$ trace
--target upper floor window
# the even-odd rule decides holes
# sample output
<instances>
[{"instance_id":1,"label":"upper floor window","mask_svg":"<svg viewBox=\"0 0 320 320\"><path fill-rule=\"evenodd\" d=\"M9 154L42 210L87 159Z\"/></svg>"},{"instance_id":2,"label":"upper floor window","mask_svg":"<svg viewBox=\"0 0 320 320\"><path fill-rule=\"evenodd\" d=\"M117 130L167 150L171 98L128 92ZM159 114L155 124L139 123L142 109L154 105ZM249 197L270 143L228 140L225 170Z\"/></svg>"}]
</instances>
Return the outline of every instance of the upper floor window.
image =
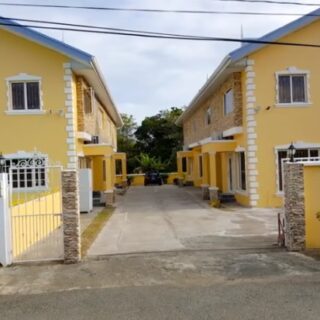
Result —
<instances>
[{"instance_id":1,"label":"upper floor window","mask_svg":"<svg viewBox=\"0 0 320 320\"><path fill-rule=\"evenodd\" d=\"M306 74L285 74L283 75L278 75L278 102L281 103L286 104L307 103L307 97Z\"/></svg>"},{"instance_id":2,"label":"upper floor window","mask_svg":"<svg viewBox=\"0 0 320 320\"><path fill-rule=\"evenodd\" d=\"M16 112L24 112L39 111L42 109L41 90L41 77L33 76L25 74L19 74L19 75L7 78L8 96L8 110Z\"/></svg>"},{"instance_id":3,"label":"upper floor window","mask_svg":"<svg viewBox=\"0 0 320 320\"><path fill-rule=\"evenodd\" d=\"M12 110L40 110L40 97L39 82L31 82L26 81L22 82L10 82L11 88L11 106Z\"/></svg>"},{"instance_id":4,"label":"upper floor window","mask_svg":"<svg viewBox=\"0 0 320 320\"><path fill-rule=\"evenodd\" d=\"M206 125L210 125L212 120L212 112L211 107L208 107L205 114L205 123Z\"/></svg>"},{"instance_id":5,"label":"upper floor window","mask_svg":"<svg viewBox=\"0 0 320 320\"><path fill-rule=\"evenodd\" d=\"M88 88L84 89L84 108L85 114L91 114L93 111L93 92L92 88Z\"/></svg>"},{"instance_id":6,"label":"upper floor window","mask_svg":"<svg viewBox=\"0 0 320 320\"><path fill-rule=\"evenodd\" d=\"M226 115L232 112L234 108L234 104L233 89L229 89L224 95L224 115Z\"/></svg>"}]
</instances>

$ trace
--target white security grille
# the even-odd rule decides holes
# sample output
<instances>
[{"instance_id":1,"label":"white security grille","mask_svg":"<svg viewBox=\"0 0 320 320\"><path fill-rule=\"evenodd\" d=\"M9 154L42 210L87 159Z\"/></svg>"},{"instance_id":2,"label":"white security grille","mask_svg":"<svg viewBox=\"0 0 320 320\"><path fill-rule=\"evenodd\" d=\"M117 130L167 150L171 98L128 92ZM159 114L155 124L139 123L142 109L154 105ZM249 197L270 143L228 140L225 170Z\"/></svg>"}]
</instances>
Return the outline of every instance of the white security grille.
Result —
<instances>
[{"instance_id":1,"label":"white security grille","mask_svg":"<svg viewBox=\"0 0 320 320\"><path fill-rule=\"evenodd\" d=\"M24 159L10 160L10 166L8 166L10 190L9 203L11 215L12 233L12 249L13 259L15 262L26 261L33 261L56 260L63 259L63 241L62 218L61 166L49 166L45 158L33 158L31 159Z\"/></svg>"}]
</instances>

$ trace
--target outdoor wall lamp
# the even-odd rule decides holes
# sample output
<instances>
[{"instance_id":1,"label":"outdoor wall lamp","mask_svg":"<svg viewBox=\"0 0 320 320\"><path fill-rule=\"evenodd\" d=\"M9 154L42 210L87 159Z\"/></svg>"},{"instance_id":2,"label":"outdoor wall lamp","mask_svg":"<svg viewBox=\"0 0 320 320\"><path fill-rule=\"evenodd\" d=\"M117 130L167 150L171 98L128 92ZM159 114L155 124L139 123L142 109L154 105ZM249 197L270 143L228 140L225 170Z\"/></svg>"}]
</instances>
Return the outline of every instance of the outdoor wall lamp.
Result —
<instances>
[{"instance_id":1,"label":"outdoor wall lamp","mask_svg":"<svg viewBox=\"0 0 320 320\"><path fill-rule=\"evenodd\" d=\"M0 154L0 173L4 173L5 171L5 165L6 161L1 152Z\"/></svg>"},{"instance_id":2,"label":"outdoor wall lamp","mask_svg":"<svg viewBox=\"0 0 320 320\"><path fill-rule=\"evenodd\" d=\"M293 142L292 142L287 151L287 156L290 160L290 162L294 162L294 157L296 153L296 149L293 144Z\"/></svg>"}]
</instances>

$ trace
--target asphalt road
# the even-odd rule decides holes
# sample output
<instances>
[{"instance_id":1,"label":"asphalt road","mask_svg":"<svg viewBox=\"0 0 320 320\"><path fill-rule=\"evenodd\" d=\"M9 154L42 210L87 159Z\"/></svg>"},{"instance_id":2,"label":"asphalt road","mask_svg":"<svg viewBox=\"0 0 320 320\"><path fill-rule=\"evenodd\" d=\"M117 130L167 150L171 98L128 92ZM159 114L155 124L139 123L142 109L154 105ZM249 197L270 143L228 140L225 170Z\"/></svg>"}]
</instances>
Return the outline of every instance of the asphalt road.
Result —
<instances>
[{"instance_id":1,"label":"asphalt road","mask_svg":"<svg viewBox=\"0 0 320 320\"><path fill-rule=\"evenodd\" d=\"M1 319L9 320L13 319L48 320L54 319L83 320L91 319L124 320L179 320L195 319L200 320L210 319L239 320L268 320L272 319L286 320L318 320L320 313L319 295L320 281L319 277L313 277L301 278L297 277L279 281L273 281L237 282L217 284L212 286L172 287L164 286L111 288L87 290L86 289L27 296L8 296L0 297L0 311Z\"/></svg>"},{"instance_id":2,"label":"asphalt road","mask_svg":"<svg viewBox=\"0 0 320 320\"><path fill-rule=\"evenodd\" d=\"M149 254L114 256L99 260L88 260L76 265L49 265L17 266L10 268L0 269L0 320L10 320L91 319L124 320L135 319L139 320L188 319L200 320L205 319L245 320L250 319L298 320L319 319L320 311L319 297L320 287L320 262L300 254L292 254L276 249L253 250L203 250Z\"/></svg>"}]
</instances>

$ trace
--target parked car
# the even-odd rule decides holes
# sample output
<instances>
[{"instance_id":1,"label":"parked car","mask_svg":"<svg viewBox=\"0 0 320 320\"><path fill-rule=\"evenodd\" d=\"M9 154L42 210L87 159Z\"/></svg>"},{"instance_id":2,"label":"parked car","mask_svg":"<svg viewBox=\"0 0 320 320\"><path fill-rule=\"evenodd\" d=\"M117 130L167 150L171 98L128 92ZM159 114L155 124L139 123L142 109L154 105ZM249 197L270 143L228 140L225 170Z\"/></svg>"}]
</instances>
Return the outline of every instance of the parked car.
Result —
<instances>
[{"instance_id":1,"label":"parked car","mask_svg":"<svg viewBox=\"0 0 320 320\"><path fill-rule=\"evenodd\" d=\"M144 184L145 186L150 185L162 185L163 183L162 179L159 173L160 172L154 171L150 171L152 172L147 172L145 175L145 179Z\"/></svg>"}]
</instances>

